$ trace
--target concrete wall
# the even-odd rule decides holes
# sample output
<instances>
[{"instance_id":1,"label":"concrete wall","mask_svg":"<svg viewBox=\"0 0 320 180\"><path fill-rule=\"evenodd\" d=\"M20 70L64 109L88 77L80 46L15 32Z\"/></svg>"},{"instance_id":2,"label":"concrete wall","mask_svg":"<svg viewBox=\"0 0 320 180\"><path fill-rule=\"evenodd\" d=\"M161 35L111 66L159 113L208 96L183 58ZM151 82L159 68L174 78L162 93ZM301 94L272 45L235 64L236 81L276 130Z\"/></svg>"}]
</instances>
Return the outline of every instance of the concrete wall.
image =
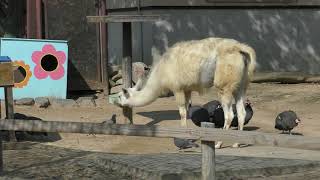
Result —
<instances>
[{"instance_id":1,"label":"concrete wall","mask_svg":"<svg viewBox=\"0 0 320 180\"><path fill-rule=\"evenodd\" d=\"M312 74L320 74L320 38L319 34L320 30L320 8L305 8L293 8L269 9L265 8L253 9L246 9L224 8L220 9L208 8L194 9L177 8L179 9L168 8L162 9L143 10L143 13L164 14L169 14L170 18L166 21L159 22L152 24L144 23L141 30L137 25L133 27L134 33L134 60L142 59L142 61L148 64L152 64L151 55L151 47L155 48L162 52L168 47L179 41L204 38L212 36L229 38L233 38L248 44L255 48L257 52L258 62L258 71L300 71ZM111 62L118 63L121 61L121 31L121 25L112 23L109 27L109 57ZM144 47L141 53L140 46Z\"/></svg>"}]
</instances>

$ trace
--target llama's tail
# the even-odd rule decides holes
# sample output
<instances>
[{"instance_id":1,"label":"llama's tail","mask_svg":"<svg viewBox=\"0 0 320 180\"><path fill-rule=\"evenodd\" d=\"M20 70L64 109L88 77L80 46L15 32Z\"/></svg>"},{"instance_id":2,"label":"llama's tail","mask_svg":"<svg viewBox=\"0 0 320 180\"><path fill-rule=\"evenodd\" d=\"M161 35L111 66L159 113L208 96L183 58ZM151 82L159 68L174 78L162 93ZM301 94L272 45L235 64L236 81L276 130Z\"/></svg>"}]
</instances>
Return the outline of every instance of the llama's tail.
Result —
<instances>
[{"instance_id":1,"label":"llama's tail","mask_svg":"<svg viewBox=\"0 0 320 180\"><path fill-rule=\"evenodd\" d=\"M256 55L255 50L251 47L245 44L239 43L238 42L237 46L239 49L240 53L242 53L244 55L245 59L246 62L245 62L248 66L248 75L250 81L253 77L255 71L256 65Z\"/></svg>"},{"instance_id":2,"label":"llama's tail","mask_svg":"<svg viewBox=\"0 0 320 180\"><path fill-rule=\"evenodd\" d=\"M239 52L244 56L244 61L248 74L249 81L252 79L255 71L256 65L256 54L254 49L247 45L236 41L225 41L219 45L218 48L218 52L226 53Z\"/></svg>"}]
</instances>

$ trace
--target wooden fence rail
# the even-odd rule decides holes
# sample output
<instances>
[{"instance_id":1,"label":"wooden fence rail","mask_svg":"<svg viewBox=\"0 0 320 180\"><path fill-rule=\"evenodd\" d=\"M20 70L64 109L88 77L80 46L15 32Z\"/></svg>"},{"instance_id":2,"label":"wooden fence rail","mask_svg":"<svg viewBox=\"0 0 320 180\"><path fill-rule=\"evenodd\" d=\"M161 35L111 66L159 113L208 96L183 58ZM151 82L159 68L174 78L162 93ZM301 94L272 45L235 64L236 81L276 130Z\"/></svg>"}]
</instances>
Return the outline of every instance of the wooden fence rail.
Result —
<instances>
[{"instance_id":1,"label":"wooden fence rail","mask_svg":"<svg viewBox=\"0 0 320 180\"><path fill-rule=\"evenodd\" d=\"M204 127L186 128L163 127L157 126L136 125L128 124L91 123L87 122L73 122L53 121L31 120L7 119L0 119L0 130L17 131L51 132L70 133L98 134L113 135L140 136L170 138L178 138L197 139L201 140L203 161L202 166L202 175L203 179L215 179L214 166L215 162L214 161L215 156L214 153L214 141L229 141L247 144L256 144L287 147L307 147L311 145L316 149L320 149L320 142L319 138L306 138L302 136L295 136L265 133L245 131L238 131L217 129ZM0 146L0 171L3 172L2 165L3 161L2 156L2 149Z\"/></svg>"},{"instance_id":2,"label":"wooden fence rail","mask_svg":"<svg viewBox=\"0 0 320 180\"><path fill-rule=\"evenodd\" d=\"M31 120L7 119L2 119L0 122L0 130L19 131L49 132L72 133L95 134L115 135L138 136L172 138L179 138L198 139L210 141L229 141L247 144L266 145L270 146L289 147L305 149L303 147L307 149L320 150L320 139L315 137L306 137L302 136L288 135L247 131L224 130L220 129L195 127L195 128L168 127L154 126L123 124L92 123L86 122L73 122L53 121Z\"/></svg>"}]
</instances>

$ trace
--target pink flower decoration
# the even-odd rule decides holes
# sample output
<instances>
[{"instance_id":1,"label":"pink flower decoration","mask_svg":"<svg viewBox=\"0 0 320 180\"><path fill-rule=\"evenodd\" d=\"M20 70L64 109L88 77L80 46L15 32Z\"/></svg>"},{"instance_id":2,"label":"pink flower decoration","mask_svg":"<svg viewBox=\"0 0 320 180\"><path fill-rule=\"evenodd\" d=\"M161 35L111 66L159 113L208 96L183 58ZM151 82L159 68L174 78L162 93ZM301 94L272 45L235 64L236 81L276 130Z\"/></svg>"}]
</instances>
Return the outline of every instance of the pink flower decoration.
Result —
<instances>
[{"instance_id":1,"label":"pink flower decoration","mask_svg":"<svg viewBox=\"0 0 320 180\"><path fill-rule=\"evenodd\" d=\"M43 46L42 51L34 51L32 55L32 60L36 65L34 69L34 76L39 79L43 79L48 77L49 75L51 79L56 80L57 80L63 77L65 72L63 65L64 64L66 60L66 56L64 52L62 51L56 51L56 50L53 45L49 44L47 44ZM45 68L41 64L44 57L47 56L47 55L52 57L53 56L54 58L49 59L55 62L48 62L51 63L57 63L57 65L55 69L53 70L45 70Z\"/></svg>"}]
</instances>

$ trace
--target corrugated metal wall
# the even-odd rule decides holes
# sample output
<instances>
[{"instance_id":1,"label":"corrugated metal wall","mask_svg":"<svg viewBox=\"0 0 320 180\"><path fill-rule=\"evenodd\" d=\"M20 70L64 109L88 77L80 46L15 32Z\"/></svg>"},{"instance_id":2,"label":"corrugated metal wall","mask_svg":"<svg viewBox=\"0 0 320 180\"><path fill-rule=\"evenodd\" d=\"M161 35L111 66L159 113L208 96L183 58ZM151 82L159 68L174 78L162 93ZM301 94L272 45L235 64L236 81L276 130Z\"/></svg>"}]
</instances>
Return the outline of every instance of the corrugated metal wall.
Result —
<instances>
[{"instance_id":1,"label":"corrugated metal wall","mask_svg":"<svg viewBox=\"0 0 320 180\"><path fill-rule=\"evenodd\" d=\"M246 43L252 46L256 49L258 58L258 71L299 71L312 74L320 74L320 38L319 34L320 30L320 7L280 7L276 6L267 8L255 7L222 7L224 8L210 6L206 7L169 7L170 3L165 7L154 7L142 8L142 12L146 14L169 14L170 18L166 21L160 22L153 24L144 23L142 31L134 27L135 39L142 39L144 50L142 57L134 56L135 60L141 59L148 64L152 64L151 55L151 47L158 49L161 53L166 48L177 42L185 40L198 39L214 36L218 37L233 38ZM117 63L121 62L121 42L115 40L121 36L121 33L114 33L119 31L119 25L109 25L109 35L114 36L109 41L109 57L112 62ZM119 14L128 13L136 13L136 9L119 9L115 11L110 10L109 13ZM134 46L141 47L141 41L136 41ZM135 49L133 54L139 54L140 49ZM139 37L143 33L143 38Z\"/></svg>"}]
</instances>

